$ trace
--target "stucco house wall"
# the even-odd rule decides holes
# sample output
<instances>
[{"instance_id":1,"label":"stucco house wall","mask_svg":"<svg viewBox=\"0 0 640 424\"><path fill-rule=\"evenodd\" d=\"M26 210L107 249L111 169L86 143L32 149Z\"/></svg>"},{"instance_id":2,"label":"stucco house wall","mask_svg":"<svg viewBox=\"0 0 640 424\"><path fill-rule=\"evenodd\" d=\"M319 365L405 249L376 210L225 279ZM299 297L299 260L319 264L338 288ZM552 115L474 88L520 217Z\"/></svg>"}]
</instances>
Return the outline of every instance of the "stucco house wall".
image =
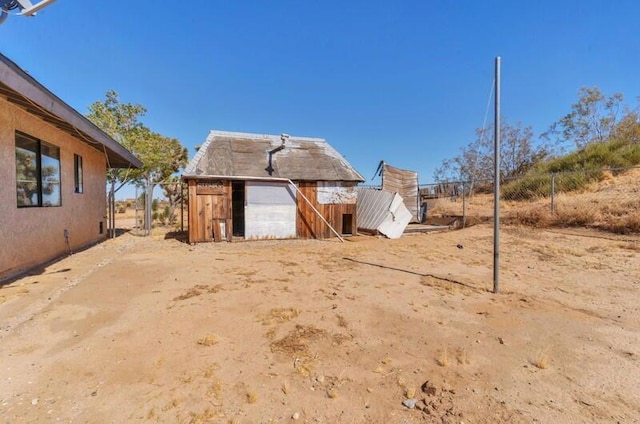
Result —
<instances>
[{"instance_id":1,"label":"stucco house wall","mask_svg":"<svg viewBox=\"0 0 640 424\"><path fill-rule=\"evenodd\" d=\"M106 161L104 153L95 149L0 97L0 182L0 279L54 258L68 251L64 231L68 230L71 249L76 249L104 238L106 234L106 222L105 217L106 205L105 192L106 176ZM17 205L15 136L16 130L60 148L61 188L61 207L24 207L20 209ZM83 193L75 193L74 172L74 153L83 157ZM102 235L100 231L101 221L103 228Z\"/></svg>"}]
</instances>

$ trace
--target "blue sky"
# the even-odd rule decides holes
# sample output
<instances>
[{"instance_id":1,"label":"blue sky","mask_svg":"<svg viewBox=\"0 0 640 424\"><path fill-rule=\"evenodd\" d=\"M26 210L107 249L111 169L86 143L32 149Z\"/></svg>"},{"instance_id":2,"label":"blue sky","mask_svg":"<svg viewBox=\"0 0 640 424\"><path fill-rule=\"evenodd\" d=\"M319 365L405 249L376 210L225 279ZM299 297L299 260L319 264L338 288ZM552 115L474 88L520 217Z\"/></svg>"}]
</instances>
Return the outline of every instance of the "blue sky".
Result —
<instances>
[{"instance_id":1,"label":"blue sky","mask_svg":"<svg viewBox=\"0 0 640 424\"><path fill-rule=\"evenodd\" d=\"M549 1L527 2L501 1L279 1L103 2L79 0L58 0L33 18L11 16L0 28L0 50L82 114L110 88L119 92L122 101L143 104L149 110L143 120L152 130L177 138L194 154L194 146L202 143L211 129L326 138L369 180L382 159L394 166L419 171L421 183L432 182L433 171L443 159L456 155L461 147L474 139L474 130L483 125L496 55L502 57L502 112L507 121L532 125L537 136L570 110L580 87L598 85L604 93L624 92L626 102L634 104L640 93L640 1Z\"/></svg>"}]
</instances>

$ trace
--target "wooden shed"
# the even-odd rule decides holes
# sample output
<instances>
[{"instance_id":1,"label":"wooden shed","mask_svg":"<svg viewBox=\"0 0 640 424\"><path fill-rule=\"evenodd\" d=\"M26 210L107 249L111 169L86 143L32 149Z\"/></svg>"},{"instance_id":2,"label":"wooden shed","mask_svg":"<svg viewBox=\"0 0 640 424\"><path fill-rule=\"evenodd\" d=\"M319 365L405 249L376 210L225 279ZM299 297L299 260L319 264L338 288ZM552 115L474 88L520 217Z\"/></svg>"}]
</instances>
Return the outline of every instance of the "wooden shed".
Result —
<instances>
[{"instance_id":1,"label":"wooden shed","mask_svg":"<svg viewBox=\"0 0 640 424\"><path fill-rule=\"evenodd\" d=\"M182 177L188 185L188 238L190 243L242 239L325 238L334 236L355 234L357 230L356 204L357 196L356 185L365 180L325 139L314 138L215 131L211 131L205 142L188 165Z\"/></svg>"}]
</instances>

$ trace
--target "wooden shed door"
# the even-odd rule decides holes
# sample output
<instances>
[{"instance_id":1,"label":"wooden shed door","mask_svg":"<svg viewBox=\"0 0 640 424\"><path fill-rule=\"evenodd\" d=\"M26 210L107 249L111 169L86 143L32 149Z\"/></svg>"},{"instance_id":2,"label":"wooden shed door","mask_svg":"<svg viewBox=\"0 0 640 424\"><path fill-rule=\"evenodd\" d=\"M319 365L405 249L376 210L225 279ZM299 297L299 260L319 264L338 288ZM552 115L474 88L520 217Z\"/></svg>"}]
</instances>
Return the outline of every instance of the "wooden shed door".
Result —
<instances>
[{"instance_id":1,"label":"wooden shed door","mask_svg":"<svg viewBox=\"0 0 640 424\"><path fill-rule=\"evenodd\" d=\"M245 238L291 238L296 237L296 192L294 187L287 183L271 182L259 182L247 181L246 187L245 230Z\"/></svg>"}]
</instances>

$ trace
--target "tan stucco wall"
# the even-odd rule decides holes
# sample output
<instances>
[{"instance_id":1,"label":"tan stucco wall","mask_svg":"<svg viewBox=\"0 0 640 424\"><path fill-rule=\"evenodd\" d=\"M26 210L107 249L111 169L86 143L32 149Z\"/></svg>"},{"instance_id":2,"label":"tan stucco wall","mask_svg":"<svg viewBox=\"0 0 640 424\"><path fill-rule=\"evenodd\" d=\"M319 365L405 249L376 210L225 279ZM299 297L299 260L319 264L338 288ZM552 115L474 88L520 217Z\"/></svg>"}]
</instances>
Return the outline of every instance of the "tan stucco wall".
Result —
<instances>
[{"instance_id":1,"label":"tan stucco wall","mask_svg":"<svg viewBox=\"0 0 640 424\"><path fill-rule=\"evenodd\" d=\"M4 100L0 98L0 182L0 265L0 279L14 273L57 257L67 251L64 230L69 230L72 250L104 238L106 233L106 200L105 183L106 161L103 153L92 148L64 132ZM61 177L61 207L41 207L17 208L15 150L15 130L17 130L54 145L60 147ZM74 153L83 157L84 192L80 194L74 192ZM105 234L99 234L99 224L104 221Z\"/></svg>"}]
</instances>

